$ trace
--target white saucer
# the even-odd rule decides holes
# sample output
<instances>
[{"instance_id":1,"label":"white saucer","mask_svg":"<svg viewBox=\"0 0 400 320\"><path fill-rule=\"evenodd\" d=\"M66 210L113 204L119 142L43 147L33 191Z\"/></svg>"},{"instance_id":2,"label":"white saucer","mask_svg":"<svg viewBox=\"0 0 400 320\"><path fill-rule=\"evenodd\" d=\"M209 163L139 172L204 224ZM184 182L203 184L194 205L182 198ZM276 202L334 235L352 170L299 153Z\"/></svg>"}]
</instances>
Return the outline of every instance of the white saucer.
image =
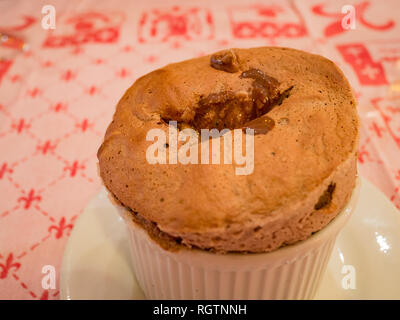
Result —
<instances>
[{"instance_id":1,"label":"white saucer","mask_svg":"<svg viewBox=\"0 0 400 320\"><path fill-rule=\"evenodd\" d=\"M400 214L386 197L365 179L361 179L360 197L356 210L346 226L339 235L326 272L315 299L400 299ZM104 188L88 205L77 221L66 247L62 264L60 278L60 299L145 299L144 295L137 283L131 266L127 231L124 223L109 200ZM349 287L351 283L348 279L355 270L355 289Z\"/></svg>"}]
</instances>

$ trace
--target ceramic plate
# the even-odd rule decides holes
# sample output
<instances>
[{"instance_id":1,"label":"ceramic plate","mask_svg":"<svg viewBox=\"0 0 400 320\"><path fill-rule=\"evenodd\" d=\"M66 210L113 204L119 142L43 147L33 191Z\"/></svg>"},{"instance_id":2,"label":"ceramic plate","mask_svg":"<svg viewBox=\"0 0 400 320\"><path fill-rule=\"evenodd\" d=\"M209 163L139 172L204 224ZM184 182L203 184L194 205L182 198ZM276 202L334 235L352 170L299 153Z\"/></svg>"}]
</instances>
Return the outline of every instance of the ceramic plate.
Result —
<instances>
[{"instance_id":1,"label":"ceramic plate","mask_svg":"<svg viewBox=\"0 0 400 320\"><path fill-rule=\"evenodd\" d=\"M347 225L338 236L328 267L315 298L320 299L400 299L400 214L386 197L365 179L361 179L360 197L356 209ZM144 295L136 281L130 260L129 244L126 226L109 200L104 188L88 205L77 221L66 247L62 264L60 278L60 287L61 299L145 299Z\"/></svg>"}]
</instances>

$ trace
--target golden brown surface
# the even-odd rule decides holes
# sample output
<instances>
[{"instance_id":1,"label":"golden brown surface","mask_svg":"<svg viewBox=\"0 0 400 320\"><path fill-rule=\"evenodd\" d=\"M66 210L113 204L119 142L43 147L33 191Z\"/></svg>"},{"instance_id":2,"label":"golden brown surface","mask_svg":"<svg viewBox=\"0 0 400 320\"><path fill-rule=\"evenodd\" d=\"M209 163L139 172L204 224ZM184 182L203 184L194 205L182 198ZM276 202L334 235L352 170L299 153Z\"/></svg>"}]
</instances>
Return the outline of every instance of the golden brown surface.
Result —
<instances>
[{"instance_id":1,"label":"golden brown surface","mask_svg":"<svg viewBox=\"0 0 400 320\"><path fill-rule=\"evenodd\" d=\"M354 187L356 172L356 153L358 141L358 120L355 100L348 83L341 71L331 61L319 56L292 49L264 47L249 49L233 49L235 68L225 71L210 67L210 56L172 64L141 77L129 88L121 99L98 153L100 173L106 187L126 206L155 225L161 231L180 240L182 244L224 252L229 251L258 252L268 251L306 238L323 227L335 217L348 200ZM153 128L160 128L168 134L168 126L163 120L175 120L200 129L204 122L195 120L204 110L200 101L209 95L230 92L244 101L250 101L254 79L239 77L242 73L251 69L258 69L279 82L277 90L281 93L291 87L290 95L266 114L276 123L268 133L254 136L255 148L254 171L251 175L235 175L235 165L149 165L146 160L146 148L154 142L146 141L146 133ZM244 124L234 113L231 127L237 127ZM222 117L228 119L233 114L227 114ZM206 126L213 125L211 120ZM251 109L247 114L255 113Z\"/></svg>"}]
</instances>

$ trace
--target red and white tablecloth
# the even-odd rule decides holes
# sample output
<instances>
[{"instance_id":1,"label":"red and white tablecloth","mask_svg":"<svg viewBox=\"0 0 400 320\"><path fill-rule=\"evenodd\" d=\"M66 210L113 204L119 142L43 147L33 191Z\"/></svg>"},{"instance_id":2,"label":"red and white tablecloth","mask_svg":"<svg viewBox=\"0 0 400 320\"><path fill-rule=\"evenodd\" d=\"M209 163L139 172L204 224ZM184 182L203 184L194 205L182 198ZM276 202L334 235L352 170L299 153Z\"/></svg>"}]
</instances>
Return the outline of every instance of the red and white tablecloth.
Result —
<instances>
[{"instance_id":1,"label":"red and white tablecloth","mask_svg":"<svg viewBox=\"0 0 400 320\"><path fill-rule=\"evenodd\" d=\"M395 0L379 1L326 1L320 0L298 1L242 1L234 0L212 1L155 1L12 1L0 1L0 32L23 38L30 45L30 50L26 52L0 47L0 299L59 299L58 277L64 248L76 220L89 200L96 194L101 186L96 167L96 153L117 102L124 92L139 76L168 63L199 56L229 47L247 47L273 45L293 47L324 55L337 63L350 80L358 98L362 129L358 161L360 174L375 184L400 209L400 2ZM352 4L356 10L356 28L348 31L342 28L342 5ZM42 6L52 4L56 10L56 29L48 30L42 29ZM42 282L44 275L42 268L47 265L54 266L57 280L55 289L43 289Z\"/></svg>"}]
</instances>

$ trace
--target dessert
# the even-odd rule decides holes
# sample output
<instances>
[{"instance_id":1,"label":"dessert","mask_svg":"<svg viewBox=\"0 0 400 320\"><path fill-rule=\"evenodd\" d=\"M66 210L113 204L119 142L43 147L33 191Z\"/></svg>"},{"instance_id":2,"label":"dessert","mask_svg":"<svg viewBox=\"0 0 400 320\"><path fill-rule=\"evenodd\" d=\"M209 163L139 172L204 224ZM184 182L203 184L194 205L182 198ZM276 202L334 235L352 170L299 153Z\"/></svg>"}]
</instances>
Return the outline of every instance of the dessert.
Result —
<instances>
[{"instance_id":1,"label":"dessert","mask_svg":"<svg viewBox=\"0 0 400 320\"><path fill-rule=\"evenodd\" d=\"M345 207L355 186L358 136L358 119L355 99L346 78L333 62L320 56L288 48L264 47L248 49L228 49L212 55L168 65L139 78L126 92L120 101L98 153L100 174L106 187L119 203L130 211L132 219L165 249L193 248L220 253L264 253L304 240L323 228ZM151 143L145 139L147 132L155 127L168 132L168 121L177 121L178 129L191 128L198 131L202 129L254 129L254 173L247 175L235 175L234 164L205 165L197 164L149 164L146 160L146 150Z\"/></svg>"}]
</instances>

